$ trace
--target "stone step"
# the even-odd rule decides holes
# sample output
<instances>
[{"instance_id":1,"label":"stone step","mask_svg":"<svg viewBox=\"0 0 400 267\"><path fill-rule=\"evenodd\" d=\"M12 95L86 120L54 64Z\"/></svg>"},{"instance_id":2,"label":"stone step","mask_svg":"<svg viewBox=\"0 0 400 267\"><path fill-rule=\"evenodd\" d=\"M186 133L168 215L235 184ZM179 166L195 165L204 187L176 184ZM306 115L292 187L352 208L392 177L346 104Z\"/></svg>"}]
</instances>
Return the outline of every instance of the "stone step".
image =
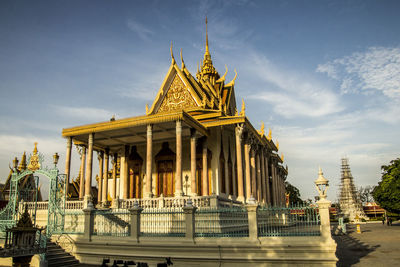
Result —
<instances>
[{"instance_id":1,"label":"stone step","mask_svg":"<svg viewBox=\"0 0 400 267\"><path fill-rule=\"evenodd\" d=\"M80 266L78 261L75 257L68 253L57 244L52 242L48 241L47 246L47 252L46 256L48 263L48 267L59 266L67 267Z\"/></svg>"}]
</instances>

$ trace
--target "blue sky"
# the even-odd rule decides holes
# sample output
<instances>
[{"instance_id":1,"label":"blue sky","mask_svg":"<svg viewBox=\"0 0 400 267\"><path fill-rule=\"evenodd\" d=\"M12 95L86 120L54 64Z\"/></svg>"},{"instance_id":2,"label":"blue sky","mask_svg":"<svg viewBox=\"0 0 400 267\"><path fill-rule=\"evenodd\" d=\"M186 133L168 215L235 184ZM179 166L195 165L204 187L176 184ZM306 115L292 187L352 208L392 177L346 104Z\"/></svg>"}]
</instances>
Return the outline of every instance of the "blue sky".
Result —
<instances>
[{"instance_id":1,"label":"blue sky","mask_svg":"<svg viewBox=\"0 0 400 267\"><path fill-rule=\"evenodd\" d=\"M274 141L278 140L289 169L288 180L300 189L303 198L313 197L316 193L313 185L320 165L332 185L327 197L335 201L340 177L340 157L348 156L357 186L374 185L380 180L380 166L399 156L400 88L400 32L399 1L236 1L0 1L0 176L3 181L9 172L8 166L14 157L33 150L33 142L39 142L39 148L48 158L56 151L61 154L60 165L64 170L65 141L61 136L61 128L107 120L114 114L119 118L145 114L145 103L151 104L170 65L170 44L172 40L176 59L182 47L186 67L194 74L204 52L205 26L204 19L208 15L210 48L214 65L223 74L226 64L229 70L227 80L233 79L235 67L239 75L235 85L237 100L244 98L246 103L246 114L257 129L263 121L272 131ZM78 158L74 152L72 171L75 177L79 168Z\"/></svg>"}]
</instances>

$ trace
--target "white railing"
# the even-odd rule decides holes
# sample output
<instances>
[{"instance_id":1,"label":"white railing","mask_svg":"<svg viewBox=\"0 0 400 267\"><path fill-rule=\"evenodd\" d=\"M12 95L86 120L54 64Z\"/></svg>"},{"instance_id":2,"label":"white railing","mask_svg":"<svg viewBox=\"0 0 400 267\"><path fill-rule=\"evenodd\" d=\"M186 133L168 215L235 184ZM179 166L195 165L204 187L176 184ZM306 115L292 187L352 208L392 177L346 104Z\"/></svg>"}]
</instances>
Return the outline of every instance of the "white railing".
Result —
<instances>
[{"instance_id":1,"label":"white railing","mask_svg":"<svg viewBox=\"0 0 400 267\"><path fill-rule=\"evenodd\" d=\"M221 206L226 207L239 206L243 204L240 202L215 196L184 196L180 197L161 197L155 198L135 199L137 198L129 199L120 199L118 207L124 209L128 209L133 207L136 201L140 207L145 208L180 208L185 207L187 203L190 198L193 206L198 207L216 207Z\"/></svg>"},{"instance_id":2,"label":"white railing","mask_svg":"<svg viewBox=\"0 0 400 267\"><path fill-rule=\"evenodd\" d=\"M79 201L79 200L77 201L66 201L66 204L65 209L68 210L79 210L83 209L83 201Z\"/></svg>"},{"instance_id":3,"label":"white railing","mask_svg":"<svg viewBox=\"0 0 400 267\"><path fill-rule=\"evenodd\" d=\"M66 201L65 209L68 210L79 210L83 209L83 201ZM48 210L48 201L40 201L36 202L36 210ZM35 208L35 202L22 202L21 204L21 210L22 212L25 208L26 205L28 208L28 210L34 210Z\"/></svg>"}]
</instances>

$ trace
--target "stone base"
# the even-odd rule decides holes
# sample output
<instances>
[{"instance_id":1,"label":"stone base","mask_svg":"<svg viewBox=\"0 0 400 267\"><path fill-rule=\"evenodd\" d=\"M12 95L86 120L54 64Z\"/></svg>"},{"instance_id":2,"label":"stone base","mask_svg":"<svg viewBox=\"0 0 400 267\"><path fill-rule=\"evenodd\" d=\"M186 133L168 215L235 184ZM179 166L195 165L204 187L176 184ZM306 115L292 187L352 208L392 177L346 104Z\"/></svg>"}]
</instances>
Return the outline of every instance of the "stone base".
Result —
<instances>
[{"instance_id":1,"label":"stone base","mask_svg":"<svg viewBox=\"0 0 400 267\"><path fill-rule=\"evenodd\" d=\"M93 236L91 242L85 241L77 235L72 236L75 240L74 256L82 263L87 264L100 265L103 258L109 258L111 262L115 260L130 260L147 263L149 267L156 267L158 263L165 263L165 258L170 257L174 267L186 267L203 266L208 267L231 266L235 267L244 266L252 267L273 266L336 266L337 259L335 255L336 249L336 243L332 238L326 239L320 236L298 237L262 237L256 240L251 240L247 238L196 238L195 241L172 237L156 238L140 238L139 243L128 241L129 237L109 237Z\"/></svg>"}]
</instances>

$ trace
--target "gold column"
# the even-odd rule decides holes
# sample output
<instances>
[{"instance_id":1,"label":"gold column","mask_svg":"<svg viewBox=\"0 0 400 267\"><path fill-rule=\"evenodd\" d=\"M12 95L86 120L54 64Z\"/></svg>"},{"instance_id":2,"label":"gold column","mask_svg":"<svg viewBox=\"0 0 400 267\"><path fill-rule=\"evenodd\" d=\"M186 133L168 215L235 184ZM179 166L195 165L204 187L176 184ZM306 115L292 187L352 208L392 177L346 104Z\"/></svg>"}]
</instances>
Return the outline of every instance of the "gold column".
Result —
<instances>
[{"instance_id":1,"label":"gold column","mask_svg":"<svg viewBox=\"0 0 400 267\"><path fill-rule=\"evenodd\" d=\"M93 145L94 133L90 133L89 135L88 142L88 153L86 166L87 166L86 176L85 183L85 197L89 200L91 201L91 192L92 174L93 154Z\"/></svg>"},{"instance_id":2,"label":"gold column","mask_svg":"<svg viewBox=\"0 0 400 267\"><path fill-rule=\"evenodd\" d=\"M190 143L191 153L191 195L193 196L197 196L196 187L196 130L192 128L191 131Z\"/></svg>"},{"instance_id":3,"label":"gold column","mask_svg":"<svg viewBox=\"0 0 400 267\"><path fill-rule=\"evenodd\" d=\"M108 181L109 163L109 151L110 150L106 149L104 155L104 171L103 176L104 176L103 180L102 197L102 203L104 203L109 200L107 199L108 191Z\"/></svg>"},{"instance_id":4,"label":"gold column","mask_svg":"<svg viewBox=\"0 0 400 267\"><path fill-rule=\"evenodd\" d=\"M82 200L84 196L85 190L85 173L86 155L86 147L84 146L82 146L81 154L81 158L80 175L80 182L79 195L79 199Z\"/></svg>"},{"instance_id":5,"label":"gold column","mask_svg":"<svg viewBox=\"0 0 400 267\"><path fill-rule=\"evenodd\" d=\"M256 174L255 157L255 150L254 148L250 148L251 150L250 154L251 156L250 160L251 168L251 194L255 200L256 198L257 200L256 189Z\"/></svg>"},{"instance_id":6,"label":"gold column","mask_svg":"<svg viewBox=\"0 0 400 267\"><path fill-rule=\"evenodd\" d=\"M117 188L116 176L117 172L116 170L117 166L118 154L116 153L114 153L113 160L113 173L112 171L113 184L112 193L113 191L112 198L114 199L116 198Z\"/></svg>"},{"instance_id":7,"label":"gold column","mask_svg":"<svg viewBox=\"0 0 400 267\"><path fill-rule=\"evenodd\" d=\"M244 146L245 162L246 183L246 201L250 198L251 194L251 178L250 159L250 144L246 141Z\"/></svg>"},{"instance_id":8,"label":"gold column","mask_svg":"<svg viewBox=\"0 0 400 267\"><path fill-rule=\"evenodd\" d=\"M238 200L243 202L244 200L244 190L243 171L242 150L242 142L243 126L238 125L235 129L236 145L236 156L237 176L237 188L236 186L237 192L237 198ZM232 167L234 168L234 163ZM236 184L235 182L234 185Z\"/></svg>"},{"instance_id":9,"label":"gold column","mask_svg":"<svg viewBox=\"0 0 400 267\"><path fill-rule=\"evenodd\" d=\"M262 201L263 203L267 203L266 190L266 183L265 166L264 149L265 148L262 148L260 153L261 174L261 185L262 189L261 191L262 197Z\"/></svg>"},{"instance_id":10,"label":"gold column","mask_svg":"<svg viewBox=\"0 0 400 267\"><path fill-rule=\"evenodd\" d=\"M257 182L257 186L256 190L257 194L257 199L260 203L262 200L262 193L261 176L261 168L260 157L260 153L259 150L256 154L256 166Z\"/></svg>"},{"instance_id":11,"label":"gold column","mask_svg":"<svg viewBox=\"0 0 400 267\"><path fill-rule=\"evenodd\" d=\"M70 176L71 159L72 141L72 137L67 137L67 143L66 160L65 167L66 181L67 189L66 187L67 192L69 192Z\"/></svg>"},{"instance_id":12,"label":"gold column","mask_svg":"<svg viewBox=\"0 0 400 267\"><path fill-rule=\"evenodd\" d=\"M176 185L175 196L181 196L183 195L182 186L182 122L178 120L176 122Z\"/></svg>"},{"instance_id":13,"label":"gold column","mask_svg":"<svg viewBox=\"0 0 400 267\"><path fill-rule=\"evenodd\" d=\"M270 184L269 173L269 169L268 154L266 154L264 159L265 161L265 167L266 185L266 202L267 204L271 204L271 199Z\"/></svg>"},{"instance_id":14,"label":"gold column","mask_svg":"<svg viewBox=\"0 0 400 267\"><path fill-rule=\"evenodd\" d=\"M121 159L121 170L120 175L123 177L120 177L120 181L124 180L123 181L123 199L128 199L129 193L129 187L133 185L129 185L129 175L128 165L129 149L129 145L125 145L124 148L123 154L123 158L124 160ZM122 166L124 167L122 171Z\"/></svg>"},{"instance_id":15,"label":"gold column","mask_svg":"<svg viewBox=\"0 0 400 267\"><path fill-rule=\"evenodd\" d=\"M152 142L152 130L153 126L150 124L148 125L147 126L147 144L146 163L146 185L144 195L145 197L150 198L153 196L152 191Z\"/></svg>"},{"instance_id":16,"label":"gold column","mask_svg":"<svg viewBox=\"0 0 400 267\"><path fill-rule=\"evenodd\" d=\"M98 184L98 204L102 203L102 199L103 181L103 163L104 153L101 151L98 152L99 167Z\"/></svg>"},{"instance_id":17,"label":"gold column","mask_svg":"<svg viewBox=\"0 0 400 267\"><path fill-rule=\"evenodd\" d=\"M203 141L202 156L203 165L202 176L202 195L207 197L209 189L208 178L207 153L207 141L205 140Z\"/></svg>"},{"instance_id":18,"label":"gold column","mask_svg":"<svg viewBox=\"0 0 400 267\"><path fill-rule=\"evenodd\" d=\"M233 193L231 192L230 191L230 185L231 181L229 179L229 173L228 164L228 160L227 158L224 162L225 174L225 178L224 176L225 182L225 192L227 196L231 195Z\"/></svg>"}]
</instances>

